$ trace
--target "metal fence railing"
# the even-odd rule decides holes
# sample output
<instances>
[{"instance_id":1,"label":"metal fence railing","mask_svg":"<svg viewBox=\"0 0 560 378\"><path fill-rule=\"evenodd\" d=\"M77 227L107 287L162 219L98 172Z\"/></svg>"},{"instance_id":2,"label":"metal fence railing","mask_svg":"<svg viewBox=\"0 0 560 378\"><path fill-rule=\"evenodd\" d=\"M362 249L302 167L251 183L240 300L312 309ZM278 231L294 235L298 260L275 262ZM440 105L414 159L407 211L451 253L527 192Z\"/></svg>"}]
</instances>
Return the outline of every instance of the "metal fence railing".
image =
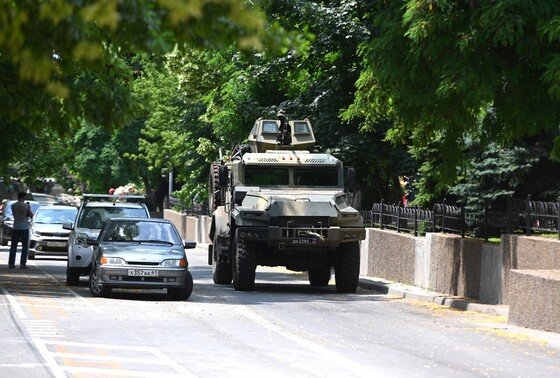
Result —
<instances>
[{"instance_id":1,"label":"metal fence railing","mask_svg":"<svg viewBox=\"0 0 560 378\"><path fill-rule=\"evenodd\" d=\"M424 209L416 207L404 207L400 205L390 205L383 203L374 203L371 210L361 211L366 225L392 229L397 231L414 233L415 236L427 232L438 232L460 234L463 238L466 234L487 239L492 236L498 236L503 233L523 232L529 235L533 233L557 233L560 240L560 202L554 202L532 201L530 197L526 200L509 198L507 202L507 209L500 211L491 210L488 206L480 213L469 212L462 206L455 206L444 203L437 204L431 209Z\"/></svg>"}]
</instances>

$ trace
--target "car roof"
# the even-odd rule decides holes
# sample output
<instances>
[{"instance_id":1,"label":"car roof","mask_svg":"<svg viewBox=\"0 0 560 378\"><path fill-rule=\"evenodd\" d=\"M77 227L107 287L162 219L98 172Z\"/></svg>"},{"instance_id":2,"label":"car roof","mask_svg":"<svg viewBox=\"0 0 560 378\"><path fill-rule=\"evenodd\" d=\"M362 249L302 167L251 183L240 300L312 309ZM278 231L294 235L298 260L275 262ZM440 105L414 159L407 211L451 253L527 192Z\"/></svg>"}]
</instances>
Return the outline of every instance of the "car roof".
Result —
<instances>
[{"instance_id":1,"label":"car roof","mask_svg":"<svg viewBox=\"0 0 560 378\"><path fill-rule=\"evenodd\" d=\"M63 205L43 205L39 208L41 211L46 210L73 210L77 211L77 208L73 206Z\"/></svg>"},{"instance_id":2,"label":"car roof","mask_svg":"<svg viewBox=\"0 0 560 378\"><path fill-rule=\"evenodd\" d=\"M134 221L138 221L154 223L167 223L172 224L172 222L166 219L158 218L145 218L135 217L133 218L110 218L106 221L109 222L113 222L128 221L126 222Z\"/></svg>"},{"instance_id":3,"label":"car roof","mask_svg":"<svg viewBox=\"0 0 560 378\"><path fill-rule=\"evenodd\" d=\"M41 204L37 201L31 200L24 200L25 203L36 204L34 205L39 205ZM8 201L8 204L12 204L18 201L19 200L12 200Z\"/></svg>"},{"instance_id":4,"label":"car roof","mask_svg":"<svg viewBox=\"0 0 560 378\"><path fill-rule=\"evenodd\" d=\"M82 206L89 207L118 207L139 208L144 208L143 204L130 202L106 202L97 201L93 202L88 202L84 204L82 204Z\"/></svg>"}]
</instances>

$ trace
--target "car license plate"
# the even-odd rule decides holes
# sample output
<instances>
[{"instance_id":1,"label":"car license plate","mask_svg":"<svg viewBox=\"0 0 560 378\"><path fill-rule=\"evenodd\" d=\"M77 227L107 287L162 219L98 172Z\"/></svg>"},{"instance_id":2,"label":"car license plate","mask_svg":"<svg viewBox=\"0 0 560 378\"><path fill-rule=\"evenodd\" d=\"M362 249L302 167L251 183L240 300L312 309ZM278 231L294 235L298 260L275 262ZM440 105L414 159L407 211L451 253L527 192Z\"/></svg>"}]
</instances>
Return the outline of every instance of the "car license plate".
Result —
<instances>
[{"instance_id":1,"label":"car license plate","mask_svg":"<svg viewBox=\"0 0 560 378\"><path fill-rule=\"evenodd\" d=\"M47 247L66 247L67 245L67 243L65 242L47 242Z\"/></svg>"},{"instance_id":2,"label":"car license plate","mask_svg":"<svg viewBox=\"0 0 560 378\"><path fill-rule=\"evenodd\" d=\"M154 270L136 269L129 269L128 272L128 276L138 276L155 277L159 276L159 274L158 270Z\"/></svg>"},{"instance_id":3,"label":"car license plate","mask_svg":"<svg viewBox=\"0 0 560 378\"><path fill-rule=\"evenodd\" d=\"M301 238L297 239L293 239L292 241L292 244L303 245L309 245L318 244L318 240L320 239L308 238Z\"/></svg>"}]
</instances>

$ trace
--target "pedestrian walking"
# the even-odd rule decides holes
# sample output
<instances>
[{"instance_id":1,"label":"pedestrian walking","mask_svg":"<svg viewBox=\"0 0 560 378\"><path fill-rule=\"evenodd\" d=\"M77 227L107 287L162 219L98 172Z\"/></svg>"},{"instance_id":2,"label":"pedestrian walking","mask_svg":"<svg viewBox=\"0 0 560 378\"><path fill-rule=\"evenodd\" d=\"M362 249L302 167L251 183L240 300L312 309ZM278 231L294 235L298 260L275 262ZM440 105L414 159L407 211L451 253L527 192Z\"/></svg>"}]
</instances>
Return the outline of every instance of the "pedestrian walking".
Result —
<instances>
[{"instance_id":1,"label":"pedestrian walking","mask_svg":"<svg viewBox=\"0 0 560 378\"><path fill-rule=\"evenodd\" d=\"M29 219L33 217L30 205L24 201L26 194L25 192L18 192L18 201L12 204L12 211L14 219L13 227L13 231L11 239L11 244L9 256L9 268L15 268L15 262L17 246L20 240L22 245L20 260L20 268L27 269L27 258L29 246Z\"/></svg>"}]
</instances>

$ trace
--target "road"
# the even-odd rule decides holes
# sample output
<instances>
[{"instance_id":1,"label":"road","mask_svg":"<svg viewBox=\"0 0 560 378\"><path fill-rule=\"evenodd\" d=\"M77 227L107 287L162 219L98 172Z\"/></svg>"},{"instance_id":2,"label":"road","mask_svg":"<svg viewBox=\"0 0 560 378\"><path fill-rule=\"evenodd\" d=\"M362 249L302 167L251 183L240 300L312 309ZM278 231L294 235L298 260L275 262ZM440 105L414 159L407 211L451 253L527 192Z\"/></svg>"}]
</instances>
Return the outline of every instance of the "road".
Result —
<instances>
[{"instance_id":1,"label":"road","mask_svg":"<svg viewBox=\"0 0 560 378\"><path fill-rule=\"evenodd\" d=\"M126 376L149 377L175 376L224 377L343 377L361 376L393 377L560 376L560 335L528 330L507 325L505 319L397 299L375 292L361 290L351 295L337 294L332 283L328 288L313 288L308 285L306 275L293 273L277 268L258 268L255 292L235 292L230 286L214 286L203 247L190 252L189 258L195 282L193 296L186 302L173 302L163 291L155 292L115 290L110 298L92 298L85 277L77 288L64 285L66 260L58 258L32 260L29 270L7 269L8 248L0 247L0 376L19 377L93 377Z\"/></svg>"}]
</instances>

